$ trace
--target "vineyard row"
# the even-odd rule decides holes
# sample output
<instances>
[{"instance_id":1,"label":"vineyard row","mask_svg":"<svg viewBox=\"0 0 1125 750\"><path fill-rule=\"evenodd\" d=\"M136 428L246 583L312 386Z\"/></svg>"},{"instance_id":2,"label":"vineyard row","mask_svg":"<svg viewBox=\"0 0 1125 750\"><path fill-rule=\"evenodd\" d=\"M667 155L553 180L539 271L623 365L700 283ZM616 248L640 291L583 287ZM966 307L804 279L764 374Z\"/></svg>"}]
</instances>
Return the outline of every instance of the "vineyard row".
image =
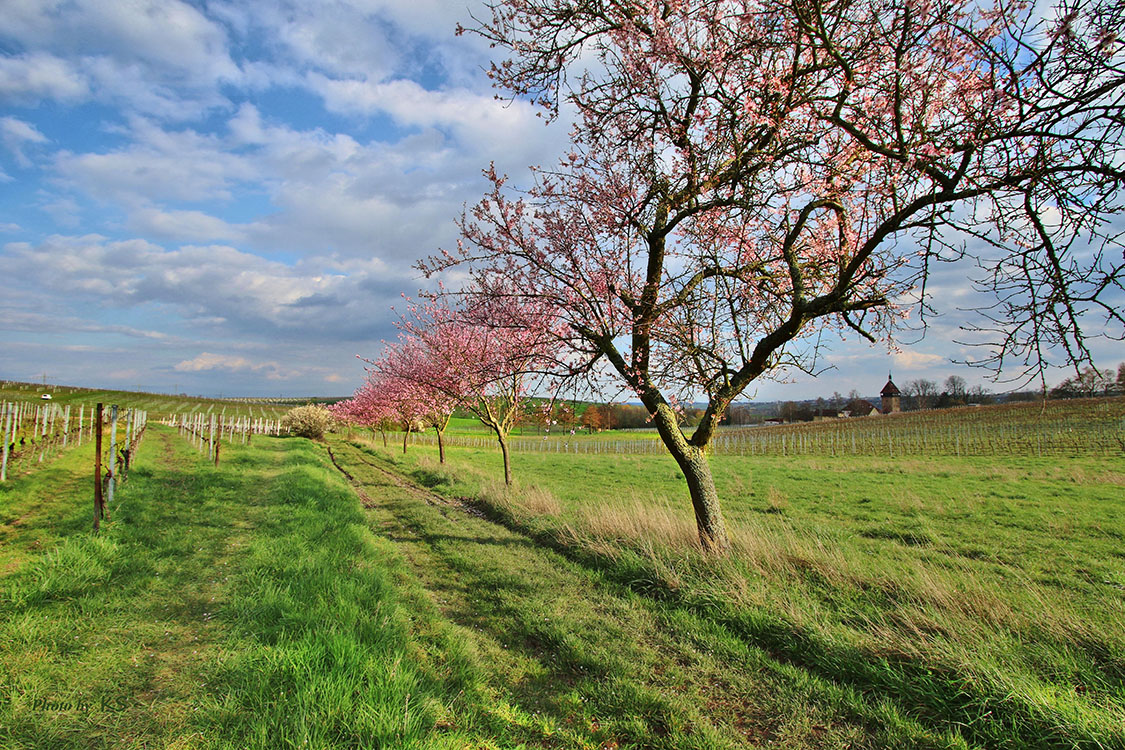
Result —
<instances>
[{"instance_id":1,"label":"vineyard row","mask_svg":"<svg viewBox=\"0 0 1125 750\"><path fill-rule=\"evenodd\" d=\"M920 426L916 423L897 425L891 420L873 420L862 424L848 423L834 428L758 428L723 431L712 440L711 450L717 455L810 456L1058 456L1104 456L1125 454L1125 420L1090 422L1079 420L1053 421L1042 424L991 424L987 422ZM667 450L658 439L607 439L545 436L540 438L510 438L510 446L515 451L584 454L662 454ZM446 436L446 445L480 448L497 447L496 440L488 437ZM411 438L414 443L436 446L436 435L416 432Z\"/></svg>"}]
</instances>

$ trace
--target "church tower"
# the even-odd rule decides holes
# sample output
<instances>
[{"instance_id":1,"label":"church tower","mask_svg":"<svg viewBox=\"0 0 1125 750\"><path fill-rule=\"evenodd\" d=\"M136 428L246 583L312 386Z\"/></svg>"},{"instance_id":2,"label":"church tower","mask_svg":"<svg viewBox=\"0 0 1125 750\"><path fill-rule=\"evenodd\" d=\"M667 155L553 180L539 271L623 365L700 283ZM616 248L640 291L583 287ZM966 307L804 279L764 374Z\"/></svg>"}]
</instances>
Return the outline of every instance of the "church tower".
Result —
<instances>
[{"instance_id":1,"label":"church tower","mask_svg":"<svg viewBox=\"0 0 1125 750\"><path fill-rule=\"evenodd\" d=\"M901 402L901 393L898 387L894 384L890 374L888 374L888 380L881 392L881 410L883 414L897 413L901 411L900 400Z\"/></svg>"}]
</instances>

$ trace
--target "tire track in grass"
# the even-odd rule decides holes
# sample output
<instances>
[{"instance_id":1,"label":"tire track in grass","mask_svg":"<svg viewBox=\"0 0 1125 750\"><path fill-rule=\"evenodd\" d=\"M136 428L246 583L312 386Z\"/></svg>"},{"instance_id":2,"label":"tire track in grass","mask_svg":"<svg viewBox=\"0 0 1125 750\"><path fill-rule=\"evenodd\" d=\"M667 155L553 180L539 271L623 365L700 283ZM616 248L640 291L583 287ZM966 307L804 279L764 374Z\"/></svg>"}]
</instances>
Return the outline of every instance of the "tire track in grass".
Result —
<instances>
[{"instance_id":1,"label":"tire track in grass","mask_svg":"<svg viewBox=\"0 0 1125 750\"><path fill-rule=\"evenodd\" d=\"M545 735L560 734L566 747L633 747L708 748L776 745L791 748L882 746L963 747L951 737L932 734L879 705L861 717L853 712L856 696L788 665L781 664L701 618L641 596L517 532L483 517L479 510L435 495L379 465L379 457L349 443L333 442L334 460L364 499L373 526L399 546L439 609L465 633L488 671L498 711L534 718Z\"/></svg>"}]
</instances>

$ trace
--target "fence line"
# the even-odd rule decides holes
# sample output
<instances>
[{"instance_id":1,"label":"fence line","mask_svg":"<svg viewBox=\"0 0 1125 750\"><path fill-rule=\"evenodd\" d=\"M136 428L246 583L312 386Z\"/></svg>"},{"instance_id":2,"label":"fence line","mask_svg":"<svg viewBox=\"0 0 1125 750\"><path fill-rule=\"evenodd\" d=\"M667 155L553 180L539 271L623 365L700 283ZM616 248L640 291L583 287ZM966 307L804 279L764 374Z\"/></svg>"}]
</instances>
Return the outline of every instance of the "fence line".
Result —
<instances>
[{"instance_id":1,"label":"fence line","mask_svg":"<svg viewBox=\"0 0 1125 750\"><path fill-rule=\"evenodd\" d=\"M10 470L31 462L42 463L56 453L71 446L71 436L77 438L76 445L81 445L82 427L81 422L73 426L71 406L27 401L0 402L0 439L3 443L0 454L0 481L6 481Z\"/></svg>"},{"instance_id":2,"label":"fence line","mask_svg":"<svg viewBox=\"0 0 1125 750\"><path fill-rule=\"evenodd\" d=\"M227 417L223 414L192 412L176 414L162 421L166 425L173 427L201 453L206 449L209 460L218 465L220 445L225 438L231 446L238 442L244 445L249 444L253 435L263 435L278 436L282 430L280 420L246 416Z\"/></svg>"},{"instance_id":3,"label":"fence line","mask_svg":"<svg viewBox=\"0 0 1125 750\"><path fill-rule=\"evenodd\" d=\"M87 419L86 405L81 405L76 416L70 405L16 401L0 403L0 439L4 443L0 449L0 481L7 481L10 471L18 468L28 472L31 466L43 463L53 456L81 446L84 438L95 440L94 431L101 415L92 406ZM107 461L107 471L103 479L100 471L103 458L100 450L95 450L95 528L105 509L105 504L98 505L103 482L110 502L113 498L114 485L127 476L131 460L144 434L147 423L147 412L139 409L120 409L115 405L110 408L111 431ZM118 442L118 431L124 431L122 442Z\"/></svg>"}]
</instances>

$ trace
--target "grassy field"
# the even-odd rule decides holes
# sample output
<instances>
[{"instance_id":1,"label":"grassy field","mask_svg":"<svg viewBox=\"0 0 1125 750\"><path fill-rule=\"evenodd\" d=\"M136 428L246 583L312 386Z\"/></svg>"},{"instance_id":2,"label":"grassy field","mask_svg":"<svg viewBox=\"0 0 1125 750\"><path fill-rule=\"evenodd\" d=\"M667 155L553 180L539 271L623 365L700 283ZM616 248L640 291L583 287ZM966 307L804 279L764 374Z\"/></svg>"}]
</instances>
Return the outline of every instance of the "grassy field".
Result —
<instances>
[{"instance_id":1,"label":"grassy field","mask_svg":"<svg viewBox=\"0 0 1125 750\"><path fill-rule=\"evenodd\" d=\"M515 456L519 487L510 492L497 483L501 460L495 450L455 449L448 466L438 466L430 448L420 446L405 455L369 445L400 471L446 496L477 498L482 508L509 526L591 565L636 591L694 612L777 660L893 708L895 714L975 747L1125 747L1125 459L999 460L994 458L888 459L869 457L714 457L716 479L734 537L735 554L716 566L694 552L694 524L681 478L671 459L653 456L526 454Z\"/></svg>"},{"instance_id":2,"label":"grassy field","mask_svg":"<svg viewBox=\"0 0 1125 750\"><path fill-rule=\"evenodd\" d=\"M657 455L521 453L514 457L517 487L504 488L496 449L456 447L443 467L432 448L335 435L326 444L264 437L225 447L217 469L173 430L153 424L100 536L91 534L90 445L70 449L0 487L0 748L168 747L581 748L1125 748L1125 459L1118 457L1039 457L717 456L712 460L735 552L722 561L700 557L682 478L671 459Z\"/></svg>"},{"instance_id":3,"label":"grassy field","mask_svg":"<svg viewBox=\"0 0 1125 750\"><path fill-rule=\"evenodd\" d=\"M155 426L143 442L138 461L99 535L90 534L91 508L86 448L70 452L40 471L0 488L0 748L95 748L466 747L496 733L473 729L479 705L472 663L405 571L393 544L372 536L358 502L319 448L304 440L256 439L254 447L228 449L222 468L210 467L171 430ZM463 719L456 727L447 720L451 714Z\"/></svg>"}]
</instances>

